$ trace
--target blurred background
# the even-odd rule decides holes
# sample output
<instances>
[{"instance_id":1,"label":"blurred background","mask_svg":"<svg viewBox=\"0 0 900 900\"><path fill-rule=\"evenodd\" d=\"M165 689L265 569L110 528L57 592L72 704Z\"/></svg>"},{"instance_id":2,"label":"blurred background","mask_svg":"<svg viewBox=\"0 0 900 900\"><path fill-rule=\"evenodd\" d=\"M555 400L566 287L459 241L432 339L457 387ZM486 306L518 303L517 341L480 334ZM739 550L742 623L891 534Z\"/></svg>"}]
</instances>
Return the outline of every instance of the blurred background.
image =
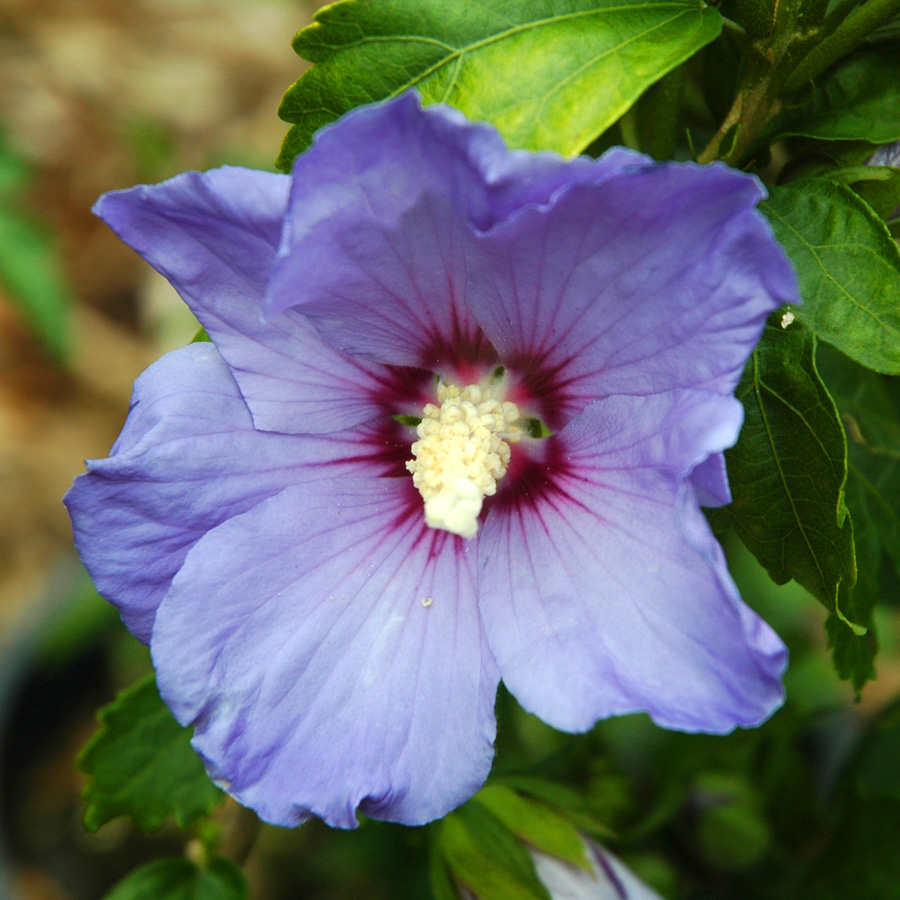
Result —
<instances>
[{"instance_id":1,"label":"blurred background","mask_svg":"<svg viewBox=\"0 0 900 900\"><path fill-rule=\"evenodd\" d=\"M152 360L192 339L198 325L169 286L90 214L91 204L105 191L161 180L185 169L236 163L270 170L286 126L275 116L280 97L305 66L290 49L290 37L310 20L317 4L298 0L0 0L0 898L15 900L96 900L137 863L165 853L181 853L184 837L168 827L148 838L118 819L91 836L81 825L83 777L74 769L73 758L95 728L95 710L149 669L146 650L124 632L114 611L95 594L72 549L69 523L60 499L87 458L106 455L124 420L133 380ZM866 866L857 853L841 879L815 887L814 867L838 842L858 840L864 861L867 833L853 824L861 803L880 803L878 766L900 754L893 703L900 686L897 600L879 609L878 679L866 687L861 700L832 671L823 636L824 609L793 584L776 589L745 552L728 547L743 594L780 632L792 649L788 706L762 729L721 739L665 734L637 716L602 724L588 736L564 737L523 713L505 693L499 700L498 770L534 772L577 788L610 831L613 847L670 898L771 898L800 896L839 897L886 898L900 894L857 891ZM246 866L256 898L426 897L427 891L426 831L369 823L353 834L334 833L314 823L293 832L265 828ZM844 775L848 759L869 777L870 795L851 792ZM878 822L900 822L900 803L879 812ZM886 752L876 737L894 735Z\"/></svg>"},{"instance_id":2,"label":"blurred background","mask_svg":"<svg viewBox=\"0 0 900 900\"><path fill-rule=\"evenodd\" d=\"M94 593L73 552L70 526L60 499L87 458L106 455L125 418L133 379L160 354L190 341L198 325L171 288L92 215L91 206L102 192L163 179L183 170L232 163L270 169L286 126L275 115L280 97L305 66L289 47L292 36L311 19L316 4L299 0L0 0L0 738L2 749L0 803L0 899L96 897L134 863L134 858L107 866L104 860L125 838L113 829L93 840L81 828L74 754L93 729L93 710L146 668L145 652L123 636L115 614Z\"/></svg>"}]
</instances>

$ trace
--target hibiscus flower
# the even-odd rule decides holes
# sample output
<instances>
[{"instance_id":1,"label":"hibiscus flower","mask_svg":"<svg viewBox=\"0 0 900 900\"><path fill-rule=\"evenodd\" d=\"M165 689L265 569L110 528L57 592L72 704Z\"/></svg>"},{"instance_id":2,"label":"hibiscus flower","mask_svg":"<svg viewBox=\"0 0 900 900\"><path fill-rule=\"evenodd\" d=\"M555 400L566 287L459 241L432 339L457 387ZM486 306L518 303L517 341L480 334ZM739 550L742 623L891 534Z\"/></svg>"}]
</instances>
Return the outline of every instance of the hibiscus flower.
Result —
<instances>
[{"instance_id":1,"label":"hibiscus flower","mask_svg":"<svg viewBox=\"0 0 900 900\"><path fill-rule=\"evenodd\" d=\"M773 631L743 604L700 508L730 501L722 451L736 440L743 417L734 386L771 310L796 299L793 273L754 204L763 196L758 181L726 167L655 163L621 148L597 160L509 151L493 128L409 95L355 111L322 131L288 176L228 167L105 195L96 212L178 290L212 338L166 355L138 379L128 420L108 459L93 460L66 497L80 553L100 592L116 605L131 632L150 646L161 694L192 738L212 777L267 821L291 826L315 815L336 826L354 827L357 812L414 825L437 818L472 795L487 777L493 756L495 695L500 677L523 706L557 728L578 733L607 716L646 710L662 727L713 732L758 724L781 703L785 649Z\"/></svg>"}]
</instances>

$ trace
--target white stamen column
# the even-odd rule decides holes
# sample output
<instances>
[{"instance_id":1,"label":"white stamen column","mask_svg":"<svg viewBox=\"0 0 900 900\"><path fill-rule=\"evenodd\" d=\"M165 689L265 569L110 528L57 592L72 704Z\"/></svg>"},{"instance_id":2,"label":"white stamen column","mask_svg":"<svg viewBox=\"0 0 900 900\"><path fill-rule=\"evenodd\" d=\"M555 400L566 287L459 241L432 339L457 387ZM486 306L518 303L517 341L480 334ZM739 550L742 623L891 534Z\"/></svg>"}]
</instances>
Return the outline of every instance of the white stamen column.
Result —
<instances>
[{"instance_id":1,"label":"white stamen column","mask_svg":"<svg viewBox=\"0 0 900 900\"><path fill-rule=\"evenodd\" d=\"M439 405L426 404L421 422L417 427L418 440L412 444L413 459L406 464L413 477L413 482L424 498L426 524L433 528L443 529L467 538L475 537L484 497L495 494L498 480L505 475L510 459L510 443L518 441L523 434L514 424L521 416L515 403L493 399L490 389L476 384L460 387L442 382L438 387Z\"/></svg>"}]
</instances>

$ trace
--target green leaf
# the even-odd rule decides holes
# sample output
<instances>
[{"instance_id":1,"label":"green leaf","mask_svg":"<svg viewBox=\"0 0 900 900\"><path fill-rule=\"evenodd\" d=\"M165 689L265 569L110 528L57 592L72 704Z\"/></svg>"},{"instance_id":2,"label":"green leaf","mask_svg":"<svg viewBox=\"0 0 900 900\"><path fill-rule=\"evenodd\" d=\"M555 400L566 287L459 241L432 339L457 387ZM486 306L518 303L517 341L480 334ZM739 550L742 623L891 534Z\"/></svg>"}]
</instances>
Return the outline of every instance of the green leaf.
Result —
<instances>
[{"instance_id":1,"label":"green leaf","mask_svg":"<svg viewBox=\"0 0 900 900\"><path fill-rule=\"evenodd\" d=\"M470 802L445 818L439 827L438 845L447 867L457 881L464 885L480 900L551 900L549 893L538 879L529 852L503 822L481 805Z\"/></svg>"},{"instance_id":2,"label":"green leaf","mask_svg":"<svg viewBox=\"0 0 900 900\"><path fill-rule=\"evenodd\" d=\"M846 503L854 524L854 540L856 552L857 580L852 587L842 584L839 590L838 606L849 620L866 630L861 634L832 612L826 623L826 630L835 668L842 679L849 680L858 694L866 682L875 677L874 661L877 650L877 644L871 622L873 609L880 596L879 572L881 565L882 550L878 524L872 513L871 502L882 502L868 495L871 488L851 462L848 469L848 478L845 493ZM854 452L851 447L850 454L851 461Z\"/></svg>"},{"instance_id":3,"label":"green leaf","mask_svg":"<svg viewBox=\"0 0 900 900\"><path fill-rule=\"evenodd\" d=\"M827 803L831 817L830 838L805 867L808 881L793 886L789 896L802 900L885 900L896 897L900 874L900 771L896 765L900 748L900 707L895 703L872 721L864 734L854 740L857 750L848 755L836 786L830 793Z\"/></svg>"},{"instance_id":4,"label":"green leaf","mask_svg":"<svg viewBox=\"0 0 900 900\"><path fill-rule=\"evenodd\" d=\"M866 514L867 510L857 498L861 486L849 473L846 493L848 506L854 523L854 539L856 547L857 581L851 588L844 582L839 586L838 607L843 612L843 619L835 613L830 614L825 626L834 666L841 679L849 680L858 696L865 683L876 676L874 662L877 651L877 643L872 623L872 613L880 592L878 577L881 553L877 538L871 531L871 521Z\"/></svg>"},{"instance_id":5,"label":"green leaf","mask_svg":"<svg viewBox=\"0 0 900 900\"><path fill-rule=\"evenodd\" d=\"M829 140L864 140L874 144L884 144L900 139L900 92L896 89L900 81L900 54L895 46L882 49L869 49L854 54L841 61L809 91L809 100L799 106L789 110L776 122L775 131L779 136L792 135Z\"/></svg>"},{"instance_id":6,"label":"green leaf","mask_svg":"<svg viewBox=\"0 0 900 900\"><path fill-rule=\"evenodd\" d=\"M831 839L822 849L818 857L804 867L808 883L796 886L790 893L791 900L893 900L897 895L897 886L900 882L900 804L890 797L867 800L855 799L844 804L843 813L833 827Z\"/></svg>"},{"instance_id":7,"label":"green leaf","mask_svg":"<svg viewBox=\"0 0 900 900\"><path fill-rule=\"evenodd\" d=\"M853 184L853 188L881 219L887 220L893 217L900 204L900 167L892 166L869 166L866 168L877 170L886 173L885 177L858 181Z\"/></svg>"},{"instance_id":8,"label":"green leaf","mask_svg":"<svg viewBox=\"0 0 900 900\"><path fill-rule=\"evenodd\" d=\"M542 804L521 796L509 788L499 784L493 784L484 788L472 799L472 803L479 803L491 812L523 841L548 854L561 858L590 871L591 867L586 855L585 845L577 829L567 818Z\"/></svg>"},{"instance_id":9,"label":"green leaf","mask_svg":"<svg viewBox=\"0 0 900 900\"><path fill-rule=\"evenodd\" d=\"M241 870L229 860L215 859L207 866L202 868L185 858L174 857L155 860L131 872L106 895L104 900L249 900L249 888Z\"/></svg>"},{"instance_id":10,"label":"green leaf","mask_svg":"<svg viewBox=\"0 0 900 900\"><path fill-rule=\"evenodd\" d=\"M159 828L171 813L180 828L186 828L198 817L209 813L222 797L220 790L211 782L190 743L191 732L178 724L159 696L154 677L150 675L119 694L112 703L102 708L98 715L101 726L83 749L78 760L78 768L90 777L84 792L86 827L93 832L117 815L129 815L140 830L149 831Z\"/></svg>"},{"instance_id":11,"label":"green leaf","mask_svg":"<svg viewBox=\"0 0 900 900\"><path fill-rule=\"evenodd\" d=\"M881 219L850 188L822 179L803 179L775 189L761 206L796 270L803 304L793 310L797 318L819 336L867 367L886 373L900 373L900 250Z\"/></svg>"},{"instance_id":12,"label":"green leaf","mask_svg":"<svg viewBox=\"0 0 900 900\"><path fill-rule=\"evenodd\" d=\"M434 900L459 900L459 895L455 887L451 876L444 859L438 848L433 845L429 857L429 882Z\"/></svg>"},{"instance_id":13,"label":"green leaf","mask_svg":"<svg viewBox=\"0 0 900 900\"><path fill-rule=\"evenodd\" d=\"M614 837L614 833L610 828L599 821L591 814L589 806L582 794L564 785L538 777L521 775L507 775L494 782L561 812L567 820L583 833L591 836L602 842ZM608 787L604 793L609 794Z\"/></svg>"},{"instance_id":14,"label":"green leaf","mask_svg":"<svg viewBox=\"0 0 900 900\"><path fill-rule=\"evenodd\" d=\"M874 632L870 629L861 635L835 614L830 614L825 624L829 647L832 651L833 664L840 678L851 683L858 697L863 686L871 679L875 679L874 661L877 649ZM854 606L854 600L865 596L868 592L864 590L855 590L855 597L843 596L844 587L838 602L847 610L847 615L864 618L866 613L861 604ZM866 597L865 604L870 607L872 601Z\"/></svg>"},{"instance_id":15,"label":"green leaf","mask_svg":"<svg viewBox=\"0 0 900 900\"><path fill-rule=\"evenodd\" d=\"M873 725L864 743L855 767L855 778L857 790L861 796L866 798L889 797L900 802L900 767L896 764L900 756L900 705L894 703Z\"/></svg>"},{"instance_id":16,"label":"green leaf","mask_svg":"<svg viewBox=\"0 0 900 900\"><path fill-rule=\"evenodd\" d=\"M71 305L71 295L61 270L55 245L47 231L39 226L27 213L21 199L31 180L27 165L8 149L0 135L0 255L0 284L24 316L28 324L47 349L60 361L65 360L69 350L69 309Z\"/></svg>"},{"instance_id":17,"label":"green leaf","mask_svg":"<svg viewBox=\"0 0 900 900\"><path fill-rule=\"evenodd\" d=\"M2 135L0 135L0 197L5 201L19 193L27 184L29 179L28 165L8 148Z\"/></svg>"},{"instance_id":18,"label":"green leaf","mask_svg":"<svg viewBox=\"0 0 900 900\"><path fill-rule=\"evenodd\" d=\"M873 606L884 596L878 575L886 562L900 574L900 418L889 389L898 384L898 380L863 369L833 349L822 347L822 374L833 394L847 432L849 462L846 502L854 522L858 575L857 583L848 593L846 604L859 623L868 624ZM851 640L846 628L830 622L829 632L835 647L835 662L841 675L851 678L858 691L868 677L873 677L873 661L876 648L872 636Z\"/></svg>"},{"instance_id":19,"label":"green leaf","mask_svg":"<svg viewBox=\"0 0 900 900\"><path fill-rule=\"evenodd\" d=\"M781 329L777 315L768 322L760 342L748 362L735 394L745 408L745 422L737 445L725 453L734 503L714 513L713 519L732 527L778 585L795 579L831 611L843 616L837 604L839 585L853 583L856 577L852 526L844 502L847 454L844 433L833 401L815 367L816 338L797 324Z\"/></svg>"},{"instance_id":20,"label":"green leaf","mask_svg":"<svg viewBox=\"0 0 900 900\"><path fill-rule=\"evenodd\" d=\"M0 208L0 285L5 287L10 299L20 310L34 332L48 350L59 360L65 359L69 349L69 309L71 305L70 293L59 264L55 246L47 233L28 218L12 210Z\"/></svg>"},{"instance_id":21,"label":"green leaf","mask_svg":"<svg viewBox=\"0 0 900 900\"><path fill-rule=\"evenodd\" d=\"M696 837L699 849L708 865L722 870L741 871L759 863L771 840L770 830L760 807L758 792L740 776L732 773L706 772L699 775L692 786L692 794L697 807Z\"/></svg>"},{"instance_id":22,"label":"green leaf","mask_svg":"<svg viewBox=\"0 0 900 900\"><path fill-rule=\"evenodd\" d=\"M293 45L297 53L314 64L285 94L278 115L295 125L286 136L277 166L287 172L294 157L309 146L314 132L356 106L394 96L410 88L418 89L426 103L447 102L473 119L492 121L512 147L574 154L582 150L627 111L644 90L719 35L720 13L699 0L382 0L378 3L344 0L319 10L312 25L298 33Z\"/></svg>"}]
</instances>

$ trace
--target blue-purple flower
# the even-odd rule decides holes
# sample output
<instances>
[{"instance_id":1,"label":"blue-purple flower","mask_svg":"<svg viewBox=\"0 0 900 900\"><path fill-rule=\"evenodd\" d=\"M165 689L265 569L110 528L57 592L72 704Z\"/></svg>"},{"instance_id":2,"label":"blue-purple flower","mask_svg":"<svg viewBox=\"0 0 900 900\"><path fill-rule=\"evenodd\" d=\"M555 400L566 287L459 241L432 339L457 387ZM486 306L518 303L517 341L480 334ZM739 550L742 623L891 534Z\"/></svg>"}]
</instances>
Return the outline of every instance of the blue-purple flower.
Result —
<instances>
[{"instance_id":1,"label":"blue-purple flower","mask_svg":"<svg viewBox=\"0 0 900 900\"><path fill-rule=\"evenodd\" d=\"M508 151L494 129L409 96L355 111L322 132L288 177L230 167L105 195L97 213L176 287L213 339L168 354L138 378L127 422L108 459L91 461L67 497L79 550L100 591L118 606L128 628L151 648L161 693L181 723L194 725L194 744L214 778L269 822L292 826L315 814L335 826L355 826L356 813L413 824L436 818L474 794L487 776L493 755L495 694L500 677L524 707L563 731L583 731L605 716L645 710L663 727L714 732L759 723L781 703L785 647L741 601L700 509L729 501L722 450L736 441L743 413L732 392L769 312L796 297L792 271L755 206L762 193L756 180L722 166L659 165L619 148L596 160Z\"/></svg>"}]
</instances>

